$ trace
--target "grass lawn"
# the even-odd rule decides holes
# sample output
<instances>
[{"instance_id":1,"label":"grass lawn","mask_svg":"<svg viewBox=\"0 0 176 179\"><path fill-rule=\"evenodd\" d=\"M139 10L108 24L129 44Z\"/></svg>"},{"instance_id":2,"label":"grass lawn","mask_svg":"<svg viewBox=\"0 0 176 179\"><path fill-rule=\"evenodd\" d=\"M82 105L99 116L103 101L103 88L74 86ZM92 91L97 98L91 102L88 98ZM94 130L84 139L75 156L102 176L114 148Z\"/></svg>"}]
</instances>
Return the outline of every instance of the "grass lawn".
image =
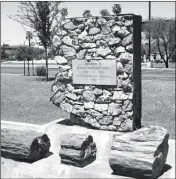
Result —
<instances>
[{"instance_id":1,"label":"grass lawn","mask_svg":"<svg viewBox=\"0 0 176 179\"><path fill-rule=\"evenodd\" d=\"M164 62L162 63L153 63L153 68L165 68L165 63ZM169 68L175 68L175 62L169 62Z\"/></svg>"},{"instance_id":2,"label":"grass lawn","mask_svg":"<svg viewBox=\"0 0 176 179\"><path fill-rule=\"evenodd\" d=\"M50 102L50 97L52 96L51 87L53 81L44 82L44 77L32 77L17 75L1 74L1 119L4 120L23 122L39 124L44 124L52 121L57 119L61 117L65 118L69 118L69 114L61 110ZM168 130L170 134L170 138L175 139L175 83L173 79L164 81L160 79L145 79L145 77L142 81L142 125L160 125L164 127Z\"/></svg>"}]
</instances>

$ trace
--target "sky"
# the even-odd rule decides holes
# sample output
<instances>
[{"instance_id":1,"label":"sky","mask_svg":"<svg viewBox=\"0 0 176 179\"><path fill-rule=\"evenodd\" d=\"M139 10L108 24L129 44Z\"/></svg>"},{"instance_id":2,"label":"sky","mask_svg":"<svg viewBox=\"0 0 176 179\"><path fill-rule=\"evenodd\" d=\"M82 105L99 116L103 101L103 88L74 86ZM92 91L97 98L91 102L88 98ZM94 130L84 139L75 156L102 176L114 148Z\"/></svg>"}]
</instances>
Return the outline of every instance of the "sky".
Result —
<instances>
[{"instance_id":1,"label":"sky","mask_svg":"<svg viewBox=\"0 0 176 179\"><path fill-rule=\"evenodd\" d=\"M65 1L67 2L62 3L60 7L67 7L68 11L68 16L66 17L82 17L82 14L84 10L90 10L93 16L98 16L100 15L99 11L102 9L107 9L112 15L112 8L113 4L117 3L121 5L122 9L122 13L132 13L136 15L141 15L143 20L149 19L148 18L149 7L149 3L144 1L145 2L125 2L115 1L110 2L106 1L94 2L87 1L72 2ZM1 46L4 42L5 44L14 45L27 45L27 42L25 38L26 34L25 30L31 30L26 27L25 28L21 26L22 25L18 23L9 18L8 15L13 15L17 14L18 6L18 2L1 2ZM151 2L151 16L154 17L175 18L175 3L174 1L170 2L163 2L159 1L157 2ZM33 38L34 43L38 41L35 37L34 40Z\"/></svg>"}]
</instances>

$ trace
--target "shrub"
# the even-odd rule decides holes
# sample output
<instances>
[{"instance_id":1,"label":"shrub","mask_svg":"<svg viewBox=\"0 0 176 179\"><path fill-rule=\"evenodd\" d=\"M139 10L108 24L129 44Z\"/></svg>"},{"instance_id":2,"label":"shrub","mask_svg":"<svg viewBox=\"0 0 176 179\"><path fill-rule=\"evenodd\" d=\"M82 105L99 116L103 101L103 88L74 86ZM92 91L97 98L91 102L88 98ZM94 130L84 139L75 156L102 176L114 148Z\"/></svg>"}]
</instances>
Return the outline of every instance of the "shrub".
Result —
<instances>
[{"instance_id":1,"label":"shrub","mask_svg":"<svg viewBox=\"0 0 176 179\"><path fill-rule=\"evenodd\" d=\"M38 66L36 67L35 68L35 72L37 76L46 76L46 67L44 66Z\"/></svg>"}]
</instances>

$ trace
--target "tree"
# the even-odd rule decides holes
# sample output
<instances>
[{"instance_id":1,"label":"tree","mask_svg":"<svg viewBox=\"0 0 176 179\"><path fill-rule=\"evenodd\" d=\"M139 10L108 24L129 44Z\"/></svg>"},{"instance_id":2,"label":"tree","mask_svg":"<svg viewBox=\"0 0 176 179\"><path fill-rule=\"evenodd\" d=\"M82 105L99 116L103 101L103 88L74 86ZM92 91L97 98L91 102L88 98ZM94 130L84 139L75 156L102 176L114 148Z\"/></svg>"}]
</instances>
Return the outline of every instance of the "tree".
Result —
<instances>
[{"instance_id":1,"label":"tree","mask_svg":"<svg viewBox=\"0 0 176 179\"><path fill-rule=\"evenodd\" d=\"M91 10L85 10L83 13L83 17L87 18L92 16L91 12L89 11Z\"/></svg>"},{"instance_id":2,"label":"tree","mask_svg":"<svg viewBox=\"0 0 176 179\"><path fill-rule=\"evenodd\" d=\"M172 19L167 20L163 18L152 18L147 27L149 32L151 32L151 36L155 43L152 44L156 47L161 58L164 62L167 69L169 66L169 60L172 56L174 53L176 49L175 34L175 21L176 20Z\"/></svg>"},{"instance_id":3,"label":"tree","mask_svg":"<svg viewBox=\"0 0 176 179\"><path fill-rule=\"evenodd\" d=\"M46 79L48 82L48 48L51 46L52 42L51 36L53 31L52 26L53 23L56 18L61 11L61 9L59 9L59 6L61 2L57 1L51 2L53 1L38 1L34 2L28 1L23 1L19 2L19 10L17 15L13 16L9 16L9 17L18 22L22 24L32 28L37 35L40 41L40 45L42 45L43 46L45 50L46 64Z\"/></svg>"},{"instance_id":4,"label":"tree","mask_svg":"<svg viewBox=\"0 0 176 179\"><path fill-rule=\"evenodd\" d=\"M121 8L120 4L115 4L112 6L112 10L115 15L116 15L120 14L122 9Z\"/></svg>"},{"instance_id":5,"label":"tree","mask_svg":"<svg viewBox=\"0 0 176 179\"><path fill-rule=\"evenodd\" d=\"M108 10L107 9L104 9L100 10L101 17L102 16L107 20L109 20L109 17L107 17L111 15L110 14Z\"/></svg>"},{"instance_id":6,"label":"tree","mask_svg":"<svg viewBox=\"0 0 176 179\"><path fill-rule=\"evenodd\" d=\"M100 9L100 14L103 16L110 16L110 14L108 10L106 9L102 9L101 11Z\"/></svg>"}]
</instances>

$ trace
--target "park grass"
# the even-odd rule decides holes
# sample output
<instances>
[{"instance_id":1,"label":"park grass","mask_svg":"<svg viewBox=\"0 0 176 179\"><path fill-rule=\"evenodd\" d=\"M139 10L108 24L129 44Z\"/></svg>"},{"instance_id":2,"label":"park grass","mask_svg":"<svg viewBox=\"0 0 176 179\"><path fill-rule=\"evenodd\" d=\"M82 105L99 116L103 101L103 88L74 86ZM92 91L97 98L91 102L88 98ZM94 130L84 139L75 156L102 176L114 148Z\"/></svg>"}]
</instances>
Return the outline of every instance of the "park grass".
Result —
<instances>
[{"instance_id":1,"label":"park grass","mask_svg":"<svg viewBox=\"0 0 176 179\"><path fill-rule=\"evenodd\" d=\"M160 63L153 62L152 64L153 68L165 68L165 63L164 62ZM169 68L175 68L175 62L169 62Z\"/></svg>"},{"instance_id":2,"label":"park grass","mask_svg":"<svg viewBox=\"0 0 176 179\"><path fill-rule=\"evenodd\" d=\"M50 97L52 96L51 87L53 81L44 82L44 77L28 76L17 75L1 74L1 120L7 120L11 121L31 123L36 124L44 124L55 120L61 117L64 118L69 118L69 114L66 112L61 110L50 102ZM162 126L168 130L170 134L170 138L175 139L175 85L174 80L166 80L166 81L154 79L150 80L142 79L142 126L151 125L157 125Z\"/></svg>"}]
</instances>

